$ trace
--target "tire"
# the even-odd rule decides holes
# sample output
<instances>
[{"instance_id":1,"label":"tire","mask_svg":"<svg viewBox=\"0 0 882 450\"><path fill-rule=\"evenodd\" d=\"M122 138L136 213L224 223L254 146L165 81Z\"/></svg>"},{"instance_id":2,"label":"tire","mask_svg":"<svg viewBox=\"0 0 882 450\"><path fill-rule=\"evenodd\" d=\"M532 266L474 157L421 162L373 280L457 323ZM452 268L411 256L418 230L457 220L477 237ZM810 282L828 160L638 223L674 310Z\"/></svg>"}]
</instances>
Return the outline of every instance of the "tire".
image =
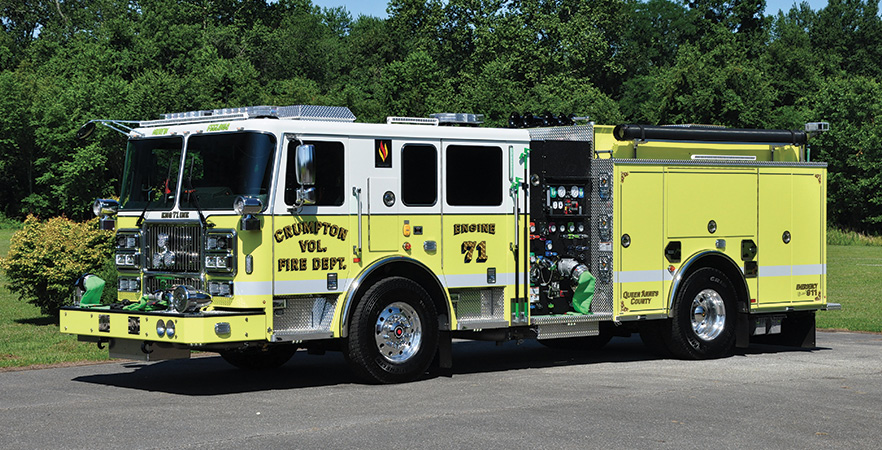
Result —
<instances>
[{"instance_id":1,"label":"tire","mask_svg":"<svg viewBox=\"0 0 882 450\"><path fill-rule=\"evenodd\" d=\"M380 281L369 288L355 307L350 324L349 336L346 343L347 359L357 374L368 381L380 383L399 383L411 381L424 374L434 357L438 344L438 321L436 311L429 295L420 285L411 280L399 276Z\"/></svg>"},{"instance_id":2,"label":"tire","mask_svg":"<svg viewBox=\"0 0 882 450\"><path fill-rule=\"evenodd\" d=\"M664 333L667 346L675 356L685 359L702 359L717 358L729 354L734 348L737 315L736 306L736 294L730 279L719 270L712 268L701 268L689 275L678 293L673 306L673 316L670 322L670 333Z\"/></svg>"},{"instance_id":3,"label":"tire","mask_svg":"<svg viewBox=\"0 0 882 450\"><path fill-rule=\"evenodd\" d=\"M220 352L221 357L230 364L240 369L253 370L266 370L275 369L280 367L290 360L297 350L297 346L289 344L275 345L263 348L252 347L242 350L233 350Z\"/></svg>"}]
</instances>

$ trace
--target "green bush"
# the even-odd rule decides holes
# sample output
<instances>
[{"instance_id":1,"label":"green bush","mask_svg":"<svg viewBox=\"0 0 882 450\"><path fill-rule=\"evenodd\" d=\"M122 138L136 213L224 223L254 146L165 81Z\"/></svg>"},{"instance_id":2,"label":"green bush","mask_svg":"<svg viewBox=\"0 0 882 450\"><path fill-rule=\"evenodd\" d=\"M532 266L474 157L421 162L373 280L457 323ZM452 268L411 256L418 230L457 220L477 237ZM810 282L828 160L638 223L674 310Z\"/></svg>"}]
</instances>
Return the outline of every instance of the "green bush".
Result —
<instances>
[{"instance_id":1,"label":"green bush","mask_svg":"<svg viewBox=\"0 0 882 450\"><path fill-rule=\"evenodd\" d=\"M82 273L93 273L107 278L109 272L113 273L112 279L106 279L105 298L108 290L115 294L115 270L108 270L112 252L113 232L98 230L97 218L80 224L63 217L52 218L42 222L33 216L28 216L21 229L13 234L8 255L0 260L0 267L6 274L10 290L18 294L20 298L39 307L43 314L57 315L60 307L69 302L74 282Z\"/></svg>"},{"instance_id":2,"label":"green bush","mask_svg":"<svg viewBox=\"0 0 882 450\"><path fill-rule=\"evenodd\" d=\"M827 244L830 245L867 246L882 246L882 237L876 236L872 236L852 231L848 231L835 228L828 228L827 235Z\"/></svg>"}]
</instances>

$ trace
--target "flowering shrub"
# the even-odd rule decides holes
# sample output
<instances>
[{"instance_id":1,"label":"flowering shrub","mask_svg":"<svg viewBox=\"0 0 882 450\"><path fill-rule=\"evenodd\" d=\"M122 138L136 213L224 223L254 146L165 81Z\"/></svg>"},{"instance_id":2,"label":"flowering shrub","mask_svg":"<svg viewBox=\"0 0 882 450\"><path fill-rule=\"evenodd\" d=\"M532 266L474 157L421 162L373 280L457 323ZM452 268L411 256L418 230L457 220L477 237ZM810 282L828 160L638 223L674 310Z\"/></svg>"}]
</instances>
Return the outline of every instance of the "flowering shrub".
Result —
<instances>
[{"instance_id":1,"label":"flowering shrub","mask_svg":"<svg viewBox=\"0 0 882 450\"><path fill-rule=\"evenodd\" d=\"M31 214L24 222L22 228L13 234L8 255L0 260L0 268L5 272L10 290L18 294L21 299L40 307L43 314L58 315L59 308L70 301L73 284L82 273L93 273L107 280L104 298L110 295L115 299L116 271L112 263L112 253L113 231L98 230L97 218L79 224L64 217L55 217L42 222Z\"/></svg>"}]
</instances>

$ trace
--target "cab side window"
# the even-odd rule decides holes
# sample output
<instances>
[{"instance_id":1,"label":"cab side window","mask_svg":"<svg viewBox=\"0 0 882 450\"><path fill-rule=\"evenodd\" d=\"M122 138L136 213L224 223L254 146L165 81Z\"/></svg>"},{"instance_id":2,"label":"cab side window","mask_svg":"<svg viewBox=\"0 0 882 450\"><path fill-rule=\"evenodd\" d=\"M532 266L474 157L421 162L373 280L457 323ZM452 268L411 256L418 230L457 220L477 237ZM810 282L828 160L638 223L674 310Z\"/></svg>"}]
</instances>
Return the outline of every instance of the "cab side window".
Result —
<instances>
[{"instance_id":1,"label":"cab side window","mask_svg":"<svg viewBox=\"0 0 882 450\"><path fill-rule=\"evenodd\" d=\"M406 206L434 206L437 200L437 149L431 145L405 145L402 149L401 177L402 201Z\"/></svg>"},{"instance_id":2,"label":"cab side window","mask_svg":"<svg viewBox=\"0 0 882 450\"><path fill-rule=\"evenodd\" d=\"M454 206L497 206L502 204L503 195L502 188L503 172L502 159L502 149L498 147L451 145L446 149L446 182L447 204Z\"/></svg>"},{"instance_id":3,"label":"cab side window","mask_svg":"<svg viewBox=\"0 0 882 450\"><path fill-rule=\"evenodd\" d=\"M338 142L305 141L304 144L315 145L315 168L316 174L315 178L316 206L341 206L344 202L344 147L342 143ZM295 173L296 169L295 159L296 155L296 148L299 142L293 140L288 143L285 195L285 203L289 205L295 204L297 189L301 187L297 182Z\"/></svg>"}]
</instances>

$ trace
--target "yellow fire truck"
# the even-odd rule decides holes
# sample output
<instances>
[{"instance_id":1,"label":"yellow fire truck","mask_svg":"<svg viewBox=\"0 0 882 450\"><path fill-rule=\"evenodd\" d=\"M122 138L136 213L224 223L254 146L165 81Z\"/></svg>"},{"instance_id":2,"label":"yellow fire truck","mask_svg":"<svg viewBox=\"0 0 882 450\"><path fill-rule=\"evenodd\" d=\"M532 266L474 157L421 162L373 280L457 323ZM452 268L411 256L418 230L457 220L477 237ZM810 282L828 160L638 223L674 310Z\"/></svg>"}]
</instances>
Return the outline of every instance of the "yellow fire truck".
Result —
<instances>
[{"instance_id":1,"label":"yellow fire truck","mask_svg":"<svg viewBox=\"0 0 882 450\"><path fill-rule=\"evenodd\" d=\"M576 125L568 118L511 117L512 128L480 128L481 115L441 113L430 118L389 118L385 124L357 123L348 108L301 106L264 106L167 114L157 121L91 121L78 134L86 137L99 123L129 135L120 200L96 200L95 211L115 236L118 303L104 306L82 297L61 311L61 331L108 347L111 357L151 360L187 358L192 350L213 351L238 368L271 368L285 363L298 349L343 351L356 373L375 382L404 382L421 376L433 364L450 367L452 339L505 340L535 338L550 346L587 349L602 346L613 336L637 332L650 347L686 359L721 357L760 338L814 347L814 311L839 308L826 300L825 259L825 164L806 161L807 137L827 124L810 123L805 131L743 130L704 126Z\"/></svg>"}]
</instances>

